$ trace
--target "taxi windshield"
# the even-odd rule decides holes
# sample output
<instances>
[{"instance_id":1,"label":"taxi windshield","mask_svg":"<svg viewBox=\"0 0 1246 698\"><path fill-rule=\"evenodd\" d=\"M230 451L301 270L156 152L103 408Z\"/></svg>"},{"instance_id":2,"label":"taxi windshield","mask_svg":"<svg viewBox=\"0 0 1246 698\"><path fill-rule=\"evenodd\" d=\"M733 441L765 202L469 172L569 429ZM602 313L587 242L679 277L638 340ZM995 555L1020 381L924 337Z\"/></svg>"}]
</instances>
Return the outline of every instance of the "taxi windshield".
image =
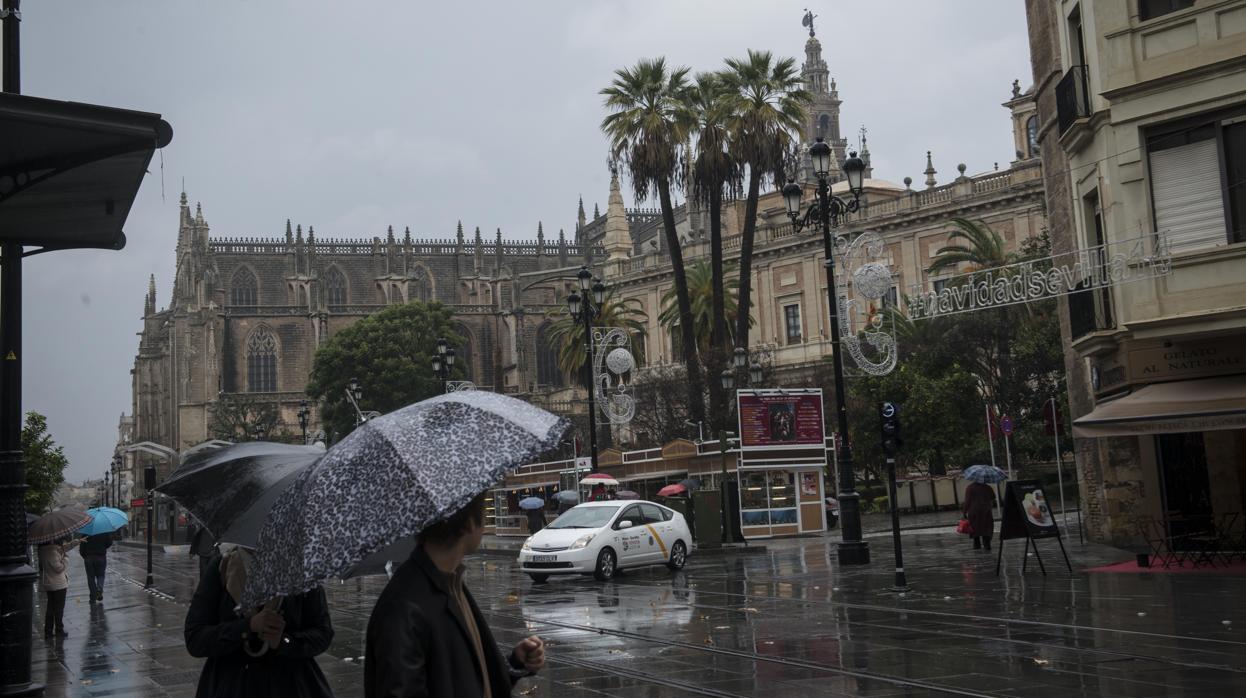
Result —
<instances>
[{"instance_id":1,"label":"taxi windshield","mask_svg":"<svg viewBox=\"0 0 1246 698\"><path fill-rule=\"evenodd\" d=\"M600 528L606 525L618 510L620 506L595 506L591 507L577 507L570 509L546 527L550 529L594 528Z\"/></svg>"}]
</instances>

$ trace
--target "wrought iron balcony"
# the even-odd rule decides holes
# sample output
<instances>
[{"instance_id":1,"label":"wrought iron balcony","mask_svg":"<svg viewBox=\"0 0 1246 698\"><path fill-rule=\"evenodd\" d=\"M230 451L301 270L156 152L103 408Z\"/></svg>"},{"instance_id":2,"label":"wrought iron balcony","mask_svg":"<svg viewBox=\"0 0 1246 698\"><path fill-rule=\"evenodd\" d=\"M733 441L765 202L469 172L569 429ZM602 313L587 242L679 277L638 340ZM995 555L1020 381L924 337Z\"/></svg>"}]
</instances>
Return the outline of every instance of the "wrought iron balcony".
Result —
<instances>
[{"instance_id":1,"label":"wrought iron balcony","mask_svg":"<svg viewBox=\"0 0 1246 698\"><path fill-rule=\"evenodd\" d=\"M1086 65L1078 65L1071 67L1057 85L1056 90L1057 117L1059 130L1062 136L1077 119L1090 117L1090 109Z\"/></svg>"}]
</instances>

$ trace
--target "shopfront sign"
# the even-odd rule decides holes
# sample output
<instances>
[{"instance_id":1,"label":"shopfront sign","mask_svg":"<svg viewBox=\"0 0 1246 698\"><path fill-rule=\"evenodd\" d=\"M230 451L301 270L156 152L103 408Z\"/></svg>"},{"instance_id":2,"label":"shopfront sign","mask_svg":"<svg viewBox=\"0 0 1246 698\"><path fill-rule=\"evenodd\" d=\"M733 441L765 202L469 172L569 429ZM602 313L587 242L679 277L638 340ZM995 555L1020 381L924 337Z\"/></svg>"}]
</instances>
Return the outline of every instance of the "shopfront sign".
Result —
<instances>
[{"instance_id":1,"label":"shopfront sign","mask_svg":"<svg viewBox=\"0 0 1246 698\"><path fill-rule=\"evenodd\" d=\"M1129 352L1129 372L1131 380L1150 383L1163 380L1180 379L1239 373L1246 371L1246 341L1240 336L1181 342L1170 342L1165 346L1135 349Z\"/></svg>"},{"instance_id":2,"label":"shopfront sign","mask_svg":"<svg viewBox=\"0 0 1246 698\"><path fill-rule=\"evenodd\" d=\"M1053 298L1079 291L1108 287L1168 274L1171 270L1171 257L1164 235L1151 235L1043 258L972 272L953 278L941 289L927 290L924 283L913 284L906 300L907 312L910 319L921 319Z\"/></svg>"},{"instance_id":3,"label":"shopfront sign","mask_svg":"<svg viewBox=\"0 0 1246 698\"><path fill-rule=\"evenodd\" d=\"M737 395L740 443L742 449L825 448L821 389L808 390L739 391Z\"/></svg>"}]
</instances>

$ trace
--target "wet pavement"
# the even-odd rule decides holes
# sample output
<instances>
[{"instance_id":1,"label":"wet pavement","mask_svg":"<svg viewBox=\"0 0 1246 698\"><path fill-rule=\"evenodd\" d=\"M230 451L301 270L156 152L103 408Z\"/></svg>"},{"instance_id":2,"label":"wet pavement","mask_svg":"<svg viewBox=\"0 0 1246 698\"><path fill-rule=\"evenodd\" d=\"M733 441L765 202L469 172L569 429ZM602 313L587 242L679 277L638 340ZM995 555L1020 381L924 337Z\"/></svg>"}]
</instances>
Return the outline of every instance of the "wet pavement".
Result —
<instances>
[{"instance_id":1,"label":"wet pavement","mask_svg":"<svg viewBox=\"0 0 1246 698\"><path fill-rule=\"evenodd\" d=\"M1101 546L1068 544L1075 572L1065 571L1053 541L1040 543L1048 575L1041 575L1031 559L1026 575L1019 573L1022 542L1008 541L1002 576L995 578L995 556L973 552L965 539L936 531L903 537L910 592L894 593L890 541L871 538L874 563L867 568L838 568L833 537L765 541L765 554L693 555L686 570L673 574L661 567L632 571L607 584L575 576L535 586L504 552L469 559L469 583L501 643L509 645L534 632L549 641L547 670L517 686L516 695L578 696L814 696L1246 696L1246 575L1190 574L1088 574L1079 570L1130 558L1128 553ZM48 683L48 696L192 696L202 661L187 656L180 631L197 572L189 555L155 554L156 594L142 589L144 552L124 547L111 554L103 606L87 603L84 574L75 568L65 615L69 638L49 644L35 637L35 676ZM384 576L327 584L337 637L320 662L338 696L361 696L363 632Z\"/></svg>"}]
</instances>

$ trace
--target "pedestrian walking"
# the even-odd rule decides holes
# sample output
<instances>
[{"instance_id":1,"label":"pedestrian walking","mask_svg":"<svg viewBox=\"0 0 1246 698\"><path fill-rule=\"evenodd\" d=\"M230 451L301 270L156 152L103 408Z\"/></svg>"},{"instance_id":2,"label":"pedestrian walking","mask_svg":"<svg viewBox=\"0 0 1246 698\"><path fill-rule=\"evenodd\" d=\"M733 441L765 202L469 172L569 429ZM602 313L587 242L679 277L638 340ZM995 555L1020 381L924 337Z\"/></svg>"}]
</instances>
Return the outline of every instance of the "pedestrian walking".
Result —
<instances>
[{"instance_id":1,"label":"pedestrian walking","mask_svg":"<svg viewBox=\"0 0 1246 698\"><path fill-rule=\"evenodd\" d=\"M526 513L528 520L528 528L530 534L534 534L541 530L545 525L545 517L543 509L529 509Z\"/></svg>"},{"instance_id":2,"label":"pedestrian walking","mask_svg":"<svg viewBox=\"0 0 1246 698\"><path fill-rule=\"evenodd\" d=\"M85 537L78 550L83 559L89 588L89 603L103 602L103 588L107 564L107 549L113 545L112 533L99 533Z\"/></svg>"},{"instance_id":3,"label":"pedestrian walking","mask_svg":"<svg viewBox=\"0 0 1246 698\"><path fill-rule=\"evenodd\" d=\"M291 696L301 698L332 697L332 691L315 658L328 649L334 635L324 590L320 586L304 593L273 599L261 608L241 609L236 600L241 598L252 557L251 550L237 547L213 558L196 588L185 622L184 633L187 648L192 657L207 658L200 675L196 694L197 698Z\"/></svg>"},{"instance_id":4,"label":"pedestrian walking","mask_svg":"<svg viewBox=\"0 0 1246 698\"><path fill-rule=\"evenodd\" d=\"M50 543L42 544L39 549L40 575L40 584L46 595L44 638L59 637L66 637L67 633L64 628L63 618L69 581L68 566L68 551L78 544L78 541L70 541L66 537Z\"/></svg>"},{"instance_id":5,"label":"pedestrian walking","mask_svg":"<svg viewBox=\"0 0 1246 698\"><path fill-rule=\"evenodd\" d=\"M972 531L973 549L978 550L984 548L989 551L994 527L993 508L997 500L995 490L989 485L979 482L973 482L966 489L964 497L963 514L968 521Z\"/></svg>"},{"instance_id":6,"label":"pedestrian walking","mask_svg":"<svg viewBox=\"0 0 1246 698\"><path fill-rule=\"evenodd\" d=\"M455 514L421 531L411 557L397 569L376 603L367 627L364 684L365 697L372 698L423 696L430 698L499 698L510 695L514 684L522 677L533 674L544 666L544 642L534 635L519 642L508 657L502 656L482 613L464 583L463 557L478 550L483 532L485 499L482 493Z\"/></svg>"}]
</instances>

